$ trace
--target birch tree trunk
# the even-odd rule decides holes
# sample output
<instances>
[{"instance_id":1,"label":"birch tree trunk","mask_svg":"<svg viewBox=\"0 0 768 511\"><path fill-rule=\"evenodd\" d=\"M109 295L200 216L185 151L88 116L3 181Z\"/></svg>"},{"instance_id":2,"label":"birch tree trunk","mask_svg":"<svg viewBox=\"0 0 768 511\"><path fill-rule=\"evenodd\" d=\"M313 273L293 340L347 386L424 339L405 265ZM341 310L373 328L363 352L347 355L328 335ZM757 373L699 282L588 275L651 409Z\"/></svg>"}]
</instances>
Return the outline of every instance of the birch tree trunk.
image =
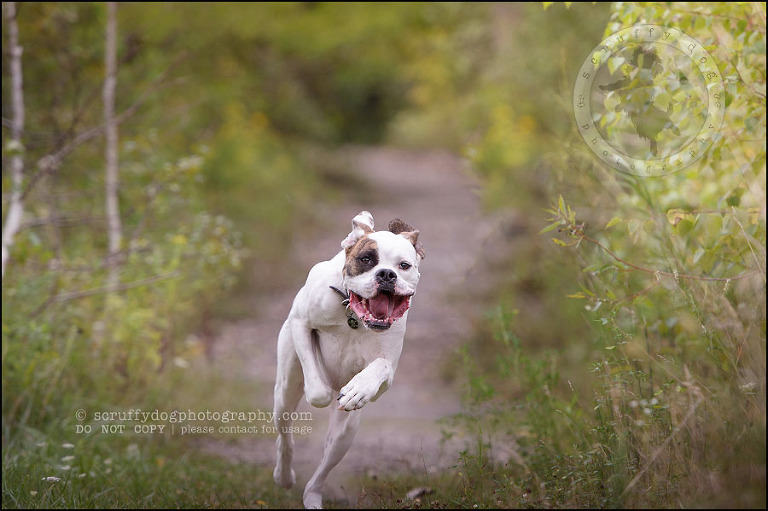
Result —
<instances>
[{"instance_id":1,"label":"birch tree trunk","mask_svg":"<svg viewBox=\"0 0 768 511\"><path fill-rule=\"evenodd\" d=\"M22 136L25 120L24 100L23 95L22 56L23 49L19 44L18 37L17 10L16 2L9 2L4 4L8 20L11 83L12 119L11 138L9 143L12 153L10 165L12 188L9 209L3 226L2 239L2 276L3 282L10 249L13 245L14 238L19 229L23 213L22 191L23 171L24 166Z\"/></svg>"},{"instance_id":2,"label":"birch tree trunk","mask_svg":"<svg viewBox=\"0 0 768 511\"><path fill-rule=\"evenodd\" d=\"M115 116L114 99L117 79L116 74L117 4L113 2L107 2L107 14L105 56L105 80L103 90L105 136L106 176L105 205L108 234L108 264L109 270L108 285L109 289L116 289L119 281L117 258L122 239L122 228L119 209L118 192L119 187L118 176L118 137L117 122Z\"/></svg>"}]
</instances>

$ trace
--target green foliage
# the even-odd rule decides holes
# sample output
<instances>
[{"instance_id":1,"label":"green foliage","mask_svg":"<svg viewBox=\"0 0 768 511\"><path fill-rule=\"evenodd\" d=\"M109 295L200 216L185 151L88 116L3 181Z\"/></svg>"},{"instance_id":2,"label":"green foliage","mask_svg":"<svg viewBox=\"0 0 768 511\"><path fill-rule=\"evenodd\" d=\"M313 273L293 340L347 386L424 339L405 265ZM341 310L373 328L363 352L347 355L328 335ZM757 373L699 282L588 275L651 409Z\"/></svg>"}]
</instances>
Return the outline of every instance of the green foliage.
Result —
<instances>
[{"instance_id":1,"label":"green foliage","mask_svg":"<svg viewBox=\"0 0 768 511\"><path fill-rule=\"evenodd\" d=\"M46 429L85 401L114 403L142 395L155 384L160 370L184 361L188 347L181 341L200 324L201 310L206 310L232 286L245 255L240 238L230 220L207 212L203 168L207 155L201 150L173 147L162 131L142 123L148 119L138 114L120 128L120 196L124 243L116 259L120 271L117 291L107 292L106 229L103 212L103 144L91 142L72 144L74 135L86 133L102 123L99 99L103 70L103 4L37 4L22 4L18 20L24 55L26 121L24 143L26 221L15 239L3 285L3 442L26 428ZM120 95L119 111L154 96L133 92ZM39 164L63 148L70 147L60 164L45 171ZM119 82L122 87L136 79L137 69L125 60ZM3 173L3 190L9 187L9 177ZM50 88L35 85L48 82Z\"/></svg>"},{"instance_id":2,"label":"green foliage","mask_svg":"<svg viewBox=\"0 0 768 511\"><path fill-rule=\"evenodd\" d=\"M40 425L55 419L58 404L83 399L109 399L126 388L138 391L153 380L158 370L184 356L179 344L195 324L200 309L206 308L231 286L244 254L239 237L228 220L199 211L200 156L187 157L154 169L142 158L139 140L125 156L126 170L123 189L133 207L126 226L133 227L121 270L121 293L106 293L106 272L102 262L103 234L86 225L71 229L67 242L58 247L45 243L31 231L21 233L12 271L4 278L3 323L3 361L4 417L9 424ZM167 218L187 218L184 224L169 223ZM129 153L138 158L131 163Z\"/></svg>"},{"instance_id":3,"label":"green foliage","mask_svg":"<svg viewBox=\"0 0 768 511\"><path fill-rule=\"evenodd\" d=\"M491 204L503 206L530 192L547 195L551 204L540 230L552 247L537 254L558 268L546 277L564 283L567 296L546 309L543 320L578 328L568 303L577 304L591 327L584 336L570 335L554 352L536 353L545 336L531 336L533 315L521 312L513 322L501 311L498 325L464 350L470 410L460 418L486 448L469 456L487 461L472 481L494 479L497 489L518 496L513 505L531 505L522 488L531 488L535 506L648 507L715 505L764 506L765 367L765 100L764 7L744 4L654 4L616 3L604 33L587 42L591 45L622 28L641 23L673 26L697 38L717 61L725 83L727 109L720 137L702 159L684 170L657 179L622 175L597 161L570 125L567 133L536 128L528 141L516 127L523 119L512 101L488 111L492 122L467 152L486 179ZM509 279L505 301L523 310L537 297L518 280ZM569 114L570 84L546 99L562 110L553 119ZM695 124L696 106L671 98L676 114ZM540 96L530 95L531 111L546 112ZM509 459L492 460L490 450L515 452ZM617 118L606 122L607 130L620 130ZM518 253L511 271L523 271ZM531 167L542 177L531 183Z\"/></svg>"},{"instance_id":4,"label":"green foliage","mask_svg":"<svg viewBox=\"0 0 768 511\"><path fill-rule=\"evenodd\" d=\"M248 118L242 108L232 104L226 113L224 124L212 143L212 147L202 167L203 176L207 189L205 199L212 209L241 221L246 244L260 256L275 259L283 254L290 241L291 231L300 215L309 215L308 207L312 198L309 191L319 185L314 176L308 173L300 158L292 152L291 148L270 128L267 117L258 111Z\"/></svg>"},{"instance_id":5,"label":"green foliage","mask_svg":"<svg viewBox=\"0 0 768 511\"><path fill-rule=\"evenodd\" d=\"M522 209L542 207L538 202L545 192L546 172L540 168L543 157L571 131L572 122L566 99L573 88L571 81L586 53L591 50L589 33L598 38L608 18L607 5L586 5L574 10L556 6L546 12L538 5L489 5L479 9L468 4L451 6L463 20L450 38L445 33L453 25L446 23L445 28L426 40L429 44L424 52L426 62L420 59L414 62L423 77L411 91L415 96L414 107L399 115L390 129L390 137L397 142L421 145L447 145L464 154L485 182L483 197L488 206L498 208L511 204Z\"/></svg>"},{"instance_id":6,"label":"green foliage","mask_svg":"<svg viewBox=\"0 0 768 511\"><path fill-rule=\"evenodd\" d=\"M407 104L407 92L412 78L408 72L413 42L423 33L438 29L444 20L440 15L445 7L419 3L404 6L370 3L347 5L331 3L218 3L206 7L168 4L124 5L123 12L124 29L148 61L166 61L168 52L188 55L180 65L182 70L196 78L185 83L183 95L169 99L167 106L174 111L184 110L191 123L201 130L220 127L224 121L223 113L233 104L241 105L249 112L263 112L278 133L325 143L378 141L391 118ZM192 98L196 106L193 112L186 112Z\"/></svg>"}]
</instances>

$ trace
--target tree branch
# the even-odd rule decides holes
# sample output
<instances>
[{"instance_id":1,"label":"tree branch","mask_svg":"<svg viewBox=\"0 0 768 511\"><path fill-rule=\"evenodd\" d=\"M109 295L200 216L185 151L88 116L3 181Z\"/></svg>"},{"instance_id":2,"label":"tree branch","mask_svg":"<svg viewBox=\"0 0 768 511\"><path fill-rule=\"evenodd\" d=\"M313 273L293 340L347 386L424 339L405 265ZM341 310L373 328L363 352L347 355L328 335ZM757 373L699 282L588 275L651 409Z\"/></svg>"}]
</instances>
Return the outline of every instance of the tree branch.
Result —
<instances>
[{"instance_id":1,"label":"tree branch","mask_svg":"<svg viewBox=\"0 0 768 511\"><path fill-rule=\"evenodd\" d=\"M694 275L682 274L675 272L669 272L643 267L629 262L619 257L607 247L598 241L588 236L578 227L574 226L566 228L575 236L581 240L594 244L605 252L612 258L617 261L632 269L651 274L658 278L659 276L671 277L675 279L682 279L703 281L726 282L743 279L758 273L754 270L745 272L732 277L706 277Z\"/></svg>"},{"instance_id":2,"label":"tree branch","mask_svg":"<svg viewBox=\"0 0 768 511\"><path fill-rule=\"evenodd\" d=\"M121 283L113 288L109 285L85 290L61 293L54 296L50 299L50 303L59 303L71 300L79 299L101 294L124 291L130 289L150 284L178 276L179 272L175 269L174 271L149 277L126 283Z\"/></svg>"},{"instance_id":3,"label":"tree branch","mask_svg":"<svg viewBox=\"0 0 768 511\"><path fill-rule=\"evenodd\" d=\"M106 125L102 124L86 130L73 137L69 142L54 152L40 158L35 165L37 171L29 179L22 193L22 201L29 195L39 180L47 174L55 173L61 164L68 155L83 144L103 134L106 129ZM184 55L162 72L151 82L134 102L115 118L116 125L120 125L132 117L148 98L167 77L169 71L175 67Z\"/></svg>"},{"instance_id":4,"label":"tree branch","mask_svg":"<svg viewBox=\"0 0 768 511\"><path fill-rule=\"evenodd\" d=\"M27 221L21 224L18 231L39 227L42 227L52 225L58 227L69 227L81 225L88 225L101 224L103 221L103 217L84 214L80 216L50 215L46 217L36 218Z\"/></svg>"},{"instance_id":5,"label":"tree branch","mask_svg":"<svg viewBox=\"0 0 768 511\"><path fill-rule=\"evenodd\" d=\"M92 289L55 294L59 284L58 277L54 282L49 297L42 303L30 314L30 318L36 317L50 305L54 303L59 303L84 298L101 294L118 292L150 284L178 276L179 274L178 269L168 273L156 275L135 281L119 284L116 286L109 285Z\"/></svg>"}]
</instances>

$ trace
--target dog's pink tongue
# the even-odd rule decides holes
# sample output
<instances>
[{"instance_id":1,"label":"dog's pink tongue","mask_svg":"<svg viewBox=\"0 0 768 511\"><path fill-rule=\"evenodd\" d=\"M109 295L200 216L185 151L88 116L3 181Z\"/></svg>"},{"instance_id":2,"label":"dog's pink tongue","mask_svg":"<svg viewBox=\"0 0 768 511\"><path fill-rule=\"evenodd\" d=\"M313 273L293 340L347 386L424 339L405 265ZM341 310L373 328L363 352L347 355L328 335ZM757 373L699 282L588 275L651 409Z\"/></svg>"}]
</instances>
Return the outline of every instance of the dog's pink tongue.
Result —
<instances>
[{"instance_id":1,"label":"dog's pink tongue","mask_svg":"<svg viewBox=\"0 0 768 511\"><path fill-rule=\"evenodd\" d=\"M376 296L369 299L368 304L368 309L375 318L380 319L387 319L391 313L390 302L391 304L391 298L387 294L381 293Z\"/></svg>"}]
</instances>

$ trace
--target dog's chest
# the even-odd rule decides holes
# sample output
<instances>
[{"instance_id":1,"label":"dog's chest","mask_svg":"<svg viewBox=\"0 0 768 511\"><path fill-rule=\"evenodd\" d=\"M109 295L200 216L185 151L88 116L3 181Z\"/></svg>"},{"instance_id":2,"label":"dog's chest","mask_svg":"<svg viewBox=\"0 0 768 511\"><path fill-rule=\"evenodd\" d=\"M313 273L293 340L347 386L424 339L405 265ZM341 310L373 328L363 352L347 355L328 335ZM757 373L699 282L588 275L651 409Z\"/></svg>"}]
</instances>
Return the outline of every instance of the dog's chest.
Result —
<instances>
[{"instance_id":1,"label":"dog's chest","mask_svg":"<svg viewBox=\"0 0 768 511\"><path fill-rule=\"evenodd\" d=\"M363 329L353 330L345 324L317 330L318 354L318 360L322 365L332 387L337 390L347 384L349 380L377 358L386 358L390 360L397 360L402 349L403 335L395 332L375 333Z\"/></svg>"}]
</instances>

